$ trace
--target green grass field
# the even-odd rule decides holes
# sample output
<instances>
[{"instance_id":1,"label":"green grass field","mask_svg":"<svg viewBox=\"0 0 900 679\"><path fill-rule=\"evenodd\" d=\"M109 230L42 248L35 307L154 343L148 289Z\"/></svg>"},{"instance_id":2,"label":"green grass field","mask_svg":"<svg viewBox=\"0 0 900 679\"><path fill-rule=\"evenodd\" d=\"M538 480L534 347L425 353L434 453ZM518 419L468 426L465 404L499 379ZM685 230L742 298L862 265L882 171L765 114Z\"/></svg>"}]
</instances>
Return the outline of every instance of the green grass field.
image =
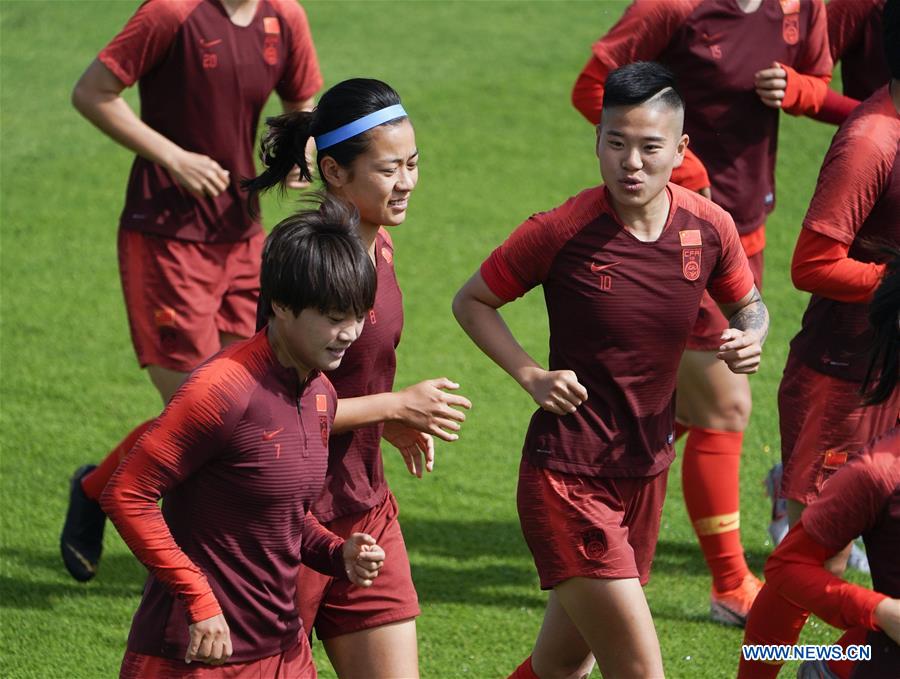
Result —
<instances>
[{"instance_id":1,"label":"green grass field","mask_svg":"<svg viewBox=\"0 0 900 679\"><path fill-rule=\"evenodd\" d=\"M505 676L529 653L540 623L545 600L519 529L515 506L516 473L523 434L533 408L527 395L473 347L450 315L450 299L489 251L530 213L551 207L600 179L592 148L593 131L569 104L570 87L589 54L589 45L622 13L623 2L367 2L305 2L327 86L351 76L379 77L399 90L417 131L422 171L406 224L394 230L397 269L405 295L406 324L399 354L398 386L444 374L458 381L475 404L459 442L440 446L435 473L420 482L406 474L398 454L385 450L389 479L398 498L423 612L418 625L422 674L432 678ZM57 547L70 473L82 463L98 460L130 427L160 411L158 396L133 358L118 280L114 241L131 155L98 133L69 106L69 93L81 71L135 10L138 2L3 0L0 4L0 89L2 221L2 487L2 540L0 677L108 677L116 675L145 573L112 529L107 534L101 573L87 586L73 582L62 568ZM778 171L778 207L769 222L765 295L773 319L762 372L752 380L756 408L745 441L742 494L744 541L751 567L760 572L767 554L767 504L760 481L780 450L775 395L789 340L797 326L806 298L791 288L788 272L791 250L833 128L784 116ZM652 580L646 591L655 619L669 677L734 677L742 632L707 621L709 579L682 504L679 462L675 462ZM541 293L532 293L504 312L517 335L536 358L547 359L546 318ZM826 624L809 624L805 639L825 643L835 636ZM265 204L268 226L293 207L287 200ZM318 646L321 676L334 676Z\"/></svg>"}]
</instances>

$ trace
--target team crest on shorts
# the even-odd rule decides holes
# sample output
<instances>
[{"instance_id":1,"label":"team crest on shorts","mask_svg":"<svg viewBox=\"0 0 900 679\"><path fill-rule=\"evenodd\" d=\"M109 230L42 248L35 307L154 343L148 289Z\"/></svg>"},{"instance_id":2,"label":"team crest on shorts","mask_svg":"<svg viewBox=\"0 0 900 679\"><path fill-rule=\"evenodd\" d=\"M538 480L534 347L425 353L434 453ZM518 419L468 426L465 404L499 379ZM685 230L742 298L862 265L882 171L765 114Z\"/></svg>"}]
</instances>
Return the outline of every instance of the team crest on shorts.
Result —
<instances>
[{"instance_id":1,"label":"team crest on shorts","mask_svg":"<svg viewBox=\"0 0 900 679\"><path fill-rule=\"evenodd\" d=\"M583 543L584 551L587 557L592 560L598 560L603 557L607 550L607 543L604 532L599 530L588 531L583 534Z\"/></svg>"},{"instance_id":2,"label":"team crest on shorts","mask_svg":"<svg viewBox=\"0 0 900 679\"><path fill-rule=\"evenodd\" d=\"M702 250L698 248L686 248L682 250L682 262L683 274L686 279L690 281L695 281L700 277L701 267L701 256Z\"/></svg>"}]
</instances>

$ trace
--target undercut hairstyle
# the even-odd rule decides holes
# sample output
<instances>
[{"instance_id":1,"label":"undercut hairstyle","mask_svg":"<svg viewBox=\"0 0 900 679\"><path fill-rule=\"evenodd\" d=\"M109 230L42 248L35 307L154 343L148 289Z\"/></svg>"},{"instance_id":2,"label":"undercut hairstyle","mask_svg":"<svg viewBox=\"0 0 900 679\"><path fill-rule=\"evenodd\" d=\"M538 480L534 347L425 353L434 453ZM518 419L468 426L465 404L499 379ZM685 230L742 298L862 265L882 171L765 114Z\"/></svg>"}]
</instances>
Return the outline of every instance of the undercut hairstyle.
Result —
<instances>
[{"instance_id":1,"label":"undercut hairstyle","mask_svg":"<svg viewBox=\"0 0 900 679\"><path fill-rule=\"evenodd\" d=\"M401 103L398 93L386 83L373 79L355 78L338 83L323 94L313 111L290 112L266 119L267 129L260 143L259 157L266 170L253 179L242 179L241 186L251 194L251 210L258 211L258 194L277 186L284 190L286 181L295 165L299 168L301 179L312 182L312 173L307 160L306 149L308 140L329 132L377 111ZM324 157L332 157L340 166L347 167L368 149L372 133L371 129L330 146L318 153L316 161L321 178L321 162ZM376 127L396 125L409 118L405 116L385 122Z\"/></svg>"},{"instance_id":2,"label":"undercut hairstyle","mask_svg":"<svg viewBox=\"0 0 900 679\"><path fill-rule=\"evenodd\" d=\"M883 27L883 41L888 69L893 79L900 79L900 0L888 0L884 5L882 19Z\"/></svg>"},{"instance_id":3,"label":"undercut hairstyle","mask_svg":"<svg viewBox=\"0 0 900 679\"><path fill-rule=\"evenodd\" d=\"M626 106L633 106L641 104L657 96L660 103L672 109L684 110L684 101L678 89L674 74L665 67L655 62L639 61L618 68L610 72L605 83L602 105L604 109Z\"/></svg>"},{"instance_id":4,"label":"undercut hairstyle","mask_svg":"<svg viewBox=\"0 0 900 679\"><path fill-rule=\"evenodd\" d=\"M869 306L869 321L874 333L870 351L870 360L861 389L864 404L869 405L882 403L890 397L900 382L900 306L900 248L881 249L894 257L887 267L886 273Z\"/></svg>"},{"instance_id":5,"label":"undercut hairstyle","mask_svg":"<svg viewBox=\"0 0 900 679\"><path fill-rule=\"evenodd\" d=\"M303 309L312 308L324 313L332 312L363 317L374 305L377 283L375 268L357 233L358 213L354 207L329 196L317 195L318 207L300 211L279 223L268 236L263 249L260 279L260 296L257 316L258 330L274 315L272 308L273 302L288 308L297 316Z\"/></svg>"}]
</instances>

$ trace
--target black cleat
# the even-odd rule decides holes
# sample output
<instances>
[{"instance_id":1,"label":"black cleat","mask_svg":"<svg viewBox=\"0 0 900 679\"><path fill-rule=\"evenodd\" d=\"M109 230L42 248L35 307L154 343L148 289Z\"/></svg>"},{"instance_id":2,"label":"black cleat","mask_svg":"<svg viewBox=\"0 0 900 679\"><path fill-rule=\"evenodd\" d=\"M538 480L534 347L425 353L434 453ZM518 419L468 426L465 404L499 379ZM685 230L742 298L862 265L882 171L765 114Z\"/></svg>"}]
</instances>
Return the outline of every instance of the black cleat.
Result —
<instances>
[{"instance_id":1,"label":"black cleat","mask_svg":"<svg viewBox=\"0 0 900 679\"><path fill-rule=\"evenodd\" d=\"M81 479L95 468L95 465L85 465L76 470L70 482L70 492L68 509L60 540L61 555L66 568L73 578L81 582L87 582L95 576L102 551L104 530L106 517L98 502L87 497L81 487Z\"/></svg>"}]
</instances>

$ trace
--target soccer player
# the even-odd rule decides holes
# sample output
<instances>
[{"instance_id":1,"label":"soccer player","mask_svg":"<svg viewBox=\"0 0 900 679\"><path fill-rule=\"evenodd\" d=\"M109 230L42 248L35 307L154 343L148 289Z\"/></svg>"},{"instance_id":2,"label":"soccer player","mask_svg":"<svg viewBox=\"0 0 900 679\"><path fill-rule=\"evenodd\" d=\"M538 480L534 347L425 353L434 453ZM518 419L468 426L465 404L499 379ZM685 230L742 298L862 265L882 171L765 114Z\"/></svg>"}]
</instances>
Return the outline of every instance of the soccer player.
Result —
<instances>
[{"instance_id":1,"label":"soccer player","mask_svg":"<svg viewBox=\"0 0 900 679\"><path fill-rule=\"evenodd\" d=\"M133 344L141 367L145 367L165 404L190 370L228 343L254 334L260 254L263 238L260 222L249 215L252 204L238 186L238 178L254 174L253 151L259 115L271 91L276 90L286 110L309 109L322 81L305 14L295 0L150 0L142 4L120 33L103 49L79 80L73 92L73 105L105 134L135 153L118 238L119 266ZM96 502L119 461L151 423L146 421L128 434L95 469L91 464L77 470L71 482L69 506L60 544L64 564L75 579L85 581L94 577L101 554L105 516ZM139 84L141 110L139 119L121 96L123 88Z\"/></svg>"},{"instance_id":2,"label":"soccer player","mask_svg":"<svg viewBox=\"0 0 900 679\"><path fill-rule=\"evenodd\" d=\"M261 287L268 304L268 325L249 340L233 344L195 370L121 463L101 496L102 505L131 549L151 572L132 626L120 677L315 677L310 650L294 601L299 564L303 561L347 583L367 588L377 576L386 554L371 536L356 532L344 540L323 528L309 511L323 485L328 456L328 439L336 407L336 393L322 370L334 370L362 329L363 319L375 301L376 273L355 231L356 214L340 203L326 201L318 208L285 219L266 241L262 258ZM226 668L195 668L193 661Z\"/></svg>"},{"instance_id":3,"label":"soccer player","mask_svg":"<svg viewBox=\"0 0 900 679\"><path fill-rule=\"evenodd\" d=\"M875 374L866 364L866 351L878 333L896 333L896 316L889 315L885 331L869 321L866 306L887 271L886 259L871 244L881 242L900 249L900 153L900 2L892 0L885 5L884 26L886 53L892 74L890 83L857 108L835 136L826 158L793 256L792 274L796 286L813 293L799 332L793 340L779 391L779 407L784 475L780 494L787 499L788 518L792 526L827 485L831 476L869 441L895 426L900 412L900 390L893 381L868 403L860 403L859 390ZM781 639L791 620L802 626L802 620L789 609L781 611L776 600L766 598L754 604L748 637ZM888 360L880 370L897 373L896 339L883 350ZM838 575L846 565L849 544L828 565Z\"/></svg>"},{"instance_id":4,"label":"soccer player","mask_svg":"<svg viewBox=\"0 0 900 679\"><path fill-rule=\"evenodd\" d=\"M434 466L433 436L452 442L465 416L457 408L472 407L467 398L443 390L454 390L459 386L446 378L432 379L392 393L403 320L402 298L394 267L394 247L386 228L405 222L409 200L418 180L418 151L414 130L395 90L379 80L351 78L325 92L312 113L290 113L268 121L269 130L261 146L265 172L246 186L256 192L282 184L295 163L306 180L313 178L304 153L309 139L315 139L317 169L328 194L356 206L360 213L359 234L378 272L378 292L361 337L349 350L340 368L328 373L339 397L324 492L313 506L313 514L329 529L342 537L358 531L372 534L392 557L374 586L364 591L349 587L347 583L303 569L299 579L298 604L304 621L323 643L337 674L343 678L418 677L416 619L420 610L398 517L398 505L385 480L380 445L382 437L400 450L410 472L420 477Z\"/></svg>"},{"instance_id":5,"label":"soccer player","mask_svg":"<svg viewBox=\"0 0 900 679\"><path fill-rule=\"evenodd\" d=\"M596 148L604 185L581 192L558 208L530 217L488 258L455 297L453 309L462 327L485 353L512 376L541 407L532 418L525 441L519 475L518 508L522 530L534 558L542 588L551 590L544 621L532 654L512 675L517 678L579 676L589 671L592 653L604 677L663 677L662 659L652 620L641 586L647 582L658 533L668 468L674 457L674 393L679 360L705 292L709 290L731 322L719 337L718 359L738 373L756 372L769 320L731 218L724 210L694 192L667 182L689 143L683 131L684 106L671 73L659 64L639 62L612 71L607 78L603 120L597 131ZM542 284L550 323L549 371L526 353L504 323L497 309Z\"/></svg>"},{"instance_id":6,"label":"soccer player","mask_svg":"<svg viewBox=\"0 0 900 679\"><path fill-rule=\"evenodd\" d=\"M712 200L727 210L734 219L759 288L762 282L765 221L775 204L774 167L780 109L795 115L816 112L825 96L832 69L828 48L824 8L819 0L636 0L610 32L594 44L592 56L577 80L572 95L574 105L595 125L601 120L606 77L611 69L636 60L656 59L673 70L686 102L685 130L691 137L691 148L672 180L696 191L710 186ZM739 468L743 437L751 410L751 393L747 376L730 371L714 354L727 321L706 295L679 367L676 435L687 432L681 472L686 506L712 576L710 607L713 620L741 626L761 583L748 569L740 538Z\"/></svg>"}]
</instances>

